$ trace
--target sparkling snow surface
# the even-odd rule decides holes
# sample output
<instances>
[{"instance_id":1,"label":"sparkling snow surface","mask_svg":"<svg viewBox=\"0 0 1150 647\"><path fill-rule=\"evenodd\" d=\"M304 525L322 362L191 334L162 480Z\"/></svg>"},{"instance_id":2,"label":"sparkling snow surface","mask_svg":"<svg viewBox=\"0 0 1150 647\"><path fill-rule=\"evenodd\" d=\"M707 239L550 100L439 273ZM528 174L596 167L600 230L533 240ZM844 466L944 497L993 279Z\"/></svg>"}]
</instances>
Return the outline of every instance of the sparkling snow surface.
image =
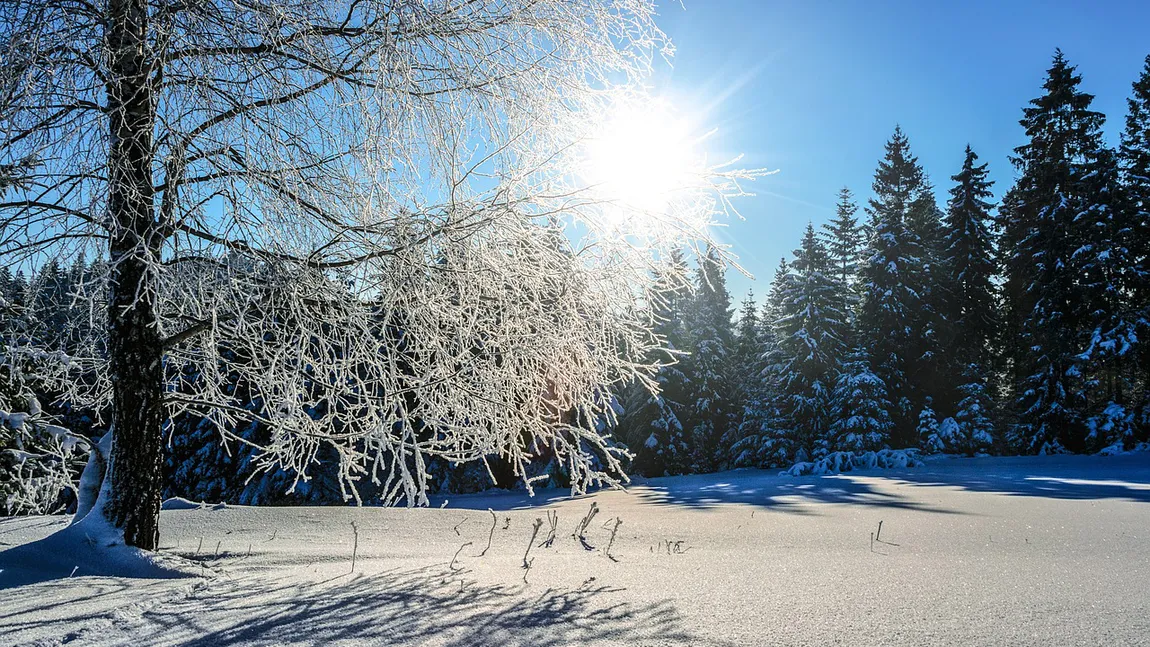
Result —
<instances>
[{"instance_id":1,"label":"sparkling snow surface","mask_svg":"<svg viewBox=\"0 0 1150 647\"><path fill-rule=\"evenodd\" d=\"M163 550L197 560L212 577L181 579L60 578L0 589L0 644L151 645L731 645L1129 645L1150 644L1150 453L1109 457L1056 457L935 460L916 468L820 477L783 477L774 472L746 471L651 480L644 484L570 501L551 490L530 501L519 493L451 497L444 509L222 508L167 510L162 514ZM0 542L15 546L44 536L66 523L61 518L0 519ZM546 510L558 511L558 532L552 548L532 547L526 585L522 560L535 518L545 518L535 544L547 537ZM570 535L593 501L601 508L585 533L590 552ZM35 564L12 564L0 552L0 568L35 573ZM615 517L623 519L610 555L604 553ZM354 575L351 571L354 520L360 535ZM482 558L492 524L489 506L496 514L492 546Z\"/></svg>"}]
</instances>

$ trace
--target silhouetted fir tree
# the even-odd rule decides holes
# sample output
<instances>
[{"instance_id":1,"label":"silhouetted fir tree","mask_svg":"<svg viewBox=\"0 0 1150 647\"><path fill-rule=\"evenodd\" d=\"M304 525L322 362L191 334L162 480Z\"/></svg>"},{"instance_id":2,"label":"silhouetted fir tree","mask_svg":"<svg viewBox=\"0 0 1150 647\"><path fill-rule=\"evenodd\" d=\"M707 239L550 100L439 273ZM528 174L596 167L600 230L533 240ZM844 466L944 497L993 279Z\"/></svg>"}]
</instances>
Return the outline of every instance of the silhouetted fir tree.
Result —
<instances>
[{"instance_id":1,"label":"silhouetted fir tree","mask_svg":"<svg viewBox=\"0 0 1150 647\"><path fill-rule=\"evenodd\" d=\"M687 438L690 445L692 469L697 472L714 471L726 462L730 450L720 448L720 440L726 436L734 421L734 411L731 399L731 357L734 344L733 340L731 300L727 290L724 267L716 249L709 245L697 263L695 292L687 319L689 326L688 332L691 355L685 363L690 382L686 408Z\"/></svg>"},{"instance_id":2,"label":"silhouetted fir tree","mask_svg":"<svg viewBox=\"0 0 1150 647\"><path fill-rule=\"evenodd\" d=\"M836 281L830 277L829 258L812 225L808 225L799 248L795 250L791 273L784 283L780 316L776 326L780 354L783 360L776 406L779 412L778 435L788 458L799 461L813 460L826 454L830 427L833 421L831 394L845 351L843 337L847 324L845 315L840 308Z\"/></svg>"},{"instance_id":3,"label":"silhouetted fir tree","mask_svg":"<svg viewBox=\"0 0 1150 647\"><path fill-rule=\"evenodd\" d=\"M1014 433L1023 450L1035 452L1086 451L1089 447L1083 418L1086 386L1078 356L1084 346L1084 332L1090 318L1075 254L1084 243L1078 217L1090 210L1098 198L1087 177L1095 170L1102 150L1101 129L1105 116L1090 109L1093 97L1078 90L1081 78L1058 50L1043 86L1045 94L1029 103L1021 122L1030 141L1015 149L1014 163L1020 175L1009 200L1009 218L1005 219L1004 260L1011 309L1017 319L1018 337L1005 344L1012 352L1018 425Z\"/></svg>"},{"instance_id":4,"label":"silhouetted fir tree","mask_svg":"<svg viewBox=\"0 0 1150 647\"><path fill-rule=\"evenodd\" d=\"M1136 407L1135 422L1141 428L1137 431L1140 440L1145 440L1150 433L1150 344L1144 341L1150 339L1150 56L1147 56L1140 76L1133 84L1119 150L1120 169L1130 211L1130 224L1136 234L1131 241L1131 299L1133 319L1137 322L1139 339L1143 340L1137 351L1137 365L1138 391L1131 395Z\"/></svg>"},{"instance_id":5,"label":"silhouetted fir tree","mask_svg":"<svg viewBox=\"0 0 1150 647\"><path fill-rule=\"evenodd\" d=\"M922 248L907 227L907 215L911 205L924 189L923 173L911 151L906 137L897 126L877 167L873 185L874 197L869 200L870 232L868 245L858 272L862 297L858 320L859 343L868 349L872 363L871 368L886 387L891 406L890 416L894 424L890 442L897 447L917 446L915 406L918 391L909 379L916 369L918 341L915 337L919 314L924 306L919 290L922 280Z\"/></svg>"}]
</instances>

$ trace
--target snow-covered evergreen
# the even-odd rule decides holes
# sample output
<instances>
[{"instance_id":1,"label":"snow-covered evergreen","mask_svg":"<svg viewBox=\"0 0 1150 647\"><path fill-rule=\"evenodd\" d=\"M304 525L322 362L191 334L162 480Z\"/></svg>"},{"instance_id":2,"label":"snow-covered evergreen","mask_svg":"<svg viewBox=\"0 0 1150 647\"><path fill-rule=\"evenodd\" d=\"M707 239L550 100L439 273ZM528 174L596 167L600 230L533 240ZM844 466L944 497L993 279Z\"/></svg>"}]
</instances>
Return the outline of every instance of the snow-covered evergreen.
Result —
<instances>
[{"instance_id":1,"label":"snow-covered evergreen","mask_svg":"<svg viewBox=\"0 0 1150 647\"><path fill-rule=\"evenodd\" d=\"M687 315L690 356L686 363L690 377L685 413L687 437L691 455L691 466L694 471L712 471L725 465L729 451L719 444L731 431L735 422L736 410L733 398L731 368L734 346L731 301L726 285L725 272L716 248L709 245L697 264L695 290Z\"/></svg>"}]
</instances>

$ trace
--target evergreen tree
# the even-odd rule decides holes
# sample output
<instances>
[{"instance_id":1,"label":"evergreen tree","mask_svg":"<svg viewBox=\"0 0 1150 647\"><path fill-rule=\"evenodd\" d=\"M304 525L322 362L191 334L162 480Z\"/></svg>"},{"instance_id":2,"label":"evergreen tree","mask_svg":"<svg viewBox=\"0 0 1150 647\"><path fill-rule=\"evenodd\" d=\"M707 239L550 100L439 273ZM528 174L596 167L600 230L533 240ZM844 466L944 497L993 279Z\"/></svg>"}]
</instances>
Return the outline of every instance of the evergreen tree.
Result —
<instances>
[{"instance_id":1,"label":"evergreen tree","mask_svg":"<svg viewBox=\"0 0 1150 647\"><path fill-rule=\"evenodd\" d=\"M922 248L907 227L907 215L912 204L924 190L923 171L909 149L909 141L898 127L887 144L885 157L879 162L873 185L874 196L869 203L869 241L859 272L862 295L858 324L861 344L869 350L873 370L886 387L891 406L890 417L894 424L890 442L899 448L917 444L914 402L919 394L909 379L917 367L914 351L918 346L915 336L919 314L924 305L918 288L922 282Z\"/></svg>"},{"instance_id":2,"label":"evergreen tree","mask_svg":"<svg viewBox=\"0 0 1150 647\"><path fill-rule=\"evenodd\" d=\"M865 350L855 349L843 365L833 391L833 422L831 426L831 440L829 450L834 451L863 452L877 450L888 444L893 427L890 415L891 405L888 398L885 384L871 369L869 358Z\"/></svg>"},{"instance_id":3,"label":"evergreen tree","mask_svg":"<svg viewBox=\"0 0 1150 647\"><path fill-rule=\"evenodd\" d=\"M927 397L931 398L935 410L951 411L955 400L956 369L950 354L943 351L950 347L955 332L945 313L950 309L951 291L947 280L949 273L944 252L945 236L942 211L939 209L933 188L924 178L923 185L909 208L907 216L907 231L911 240L918 245L919 272L908 275L908 288L918 295L921 306L912 316L913 328L909 350L911 356L909 377L913 386L912 401L917 405Z\"/></svg>"},{"instance_id":4,"label":"evergreen tree","mask_svg":"<svg viewBox=\"0 0 1150 647\"><path fill-rule=\"evenodd\" d=\"M734 343L731 319L731 301L726 285L724 267L716 249L709 245L700 260L696 273L696 288L689 315L689 332L691 356L686 364L690 384L687 402L687 438L690 445L692 470L696 472L714 471L724 464L730 451L720 447L720 440L726 437L734 422L734 411L731 399L731 356Z\"/></svg>"},{"instance_id":5,"label":"evergreen tree","mask_svg":"<svg viewBox=\"0 0 1150 647\"><path fill-rule=\"evenodd\" d=\"M984 370L978 364L969 364L963 374L963 383L959 388L960 399L954 419L958 433L951 441L947 451L962 453L969 455L987 451L994 442L995 433L994 416L994 406L985 377Z\"/></svg>"},{"instance_id":6,"label":"evergreen tree","mask_svg":"<svg viewBox=\"0 0 1150 647\"><path fill-rule=\"evenodd\" d=\"M1131 319L1136 323L1138 338L1142 340L1150 339L1150 143L1150 56L1147 56L1141 75L1133 85L1119 151L1120 168L1128 202L1129 224L1136 233L1130 242ZM1139 440L1145 440L1150 433L1150 344L1142 342L1137 350L1137 364L1138 392L1131 394L1137 410L1136 423L1141 429L1137 432Z\"/></svg>"},{"instance_id":7,"label":"evergreen tree","mask_svg":"<svg viewBox=\"0 0 1150 647\"><path fill-rule=\"evenodd\" d=\"M995 242L991 226L992 193L986 164L977 165L978 157L968 144L961 171L951 178L956 184L950 191L943 244L948 274L946 281L949 292L948 307L944 314L954 334L950 348L952 355L964 366L973 363L986 367L991 366L993 342L999 333L995 282Z\"/></svg>"},{"instance_id":8,"label":"evergreen tree","mask_svg":"<svg viewBox=\"0 0 1150 647\"><path fill-rule=\"evenodd\" d=\"M828 254L809 223L791 266L794 271L784 283L781 315L776 325L780 355L783 359L777 404L780 422L777 432L789 458L800 461L818 458L827 452L832 420L831 394L844 354L845 314L840 310L835 280L827 273L831 271Z\"/></svg>"},{"instance_id":9,"label":"evergreen tree","mask_svg":"<svg viewBox=\"0 0 1150 647\"><path fill-rule=\"evenodd\" d=\"M941 452L945 450L945 442L939 437L939 420L933 408L933 402L931 396L926 396L923 407L920 411L918 417L917 432L919 436L921 445L931 451Z\"/></svg>"},{"instance_id":10,"label":"evergreen tree","mask_svg":"<svg viewBox=\"0 0 1150 647\"><path fill-rule=\"evenodd\" d=\"M1090 211L1100 197L1090 180L1102 154L1101 128L1105 116L1089 108L1094 97L1079 90L1080 77L1058 50L1044 84L1045 95L1031 101L1021 122L1030 141L1016 149L1012 160L1020 175L1011 193L1006 224L1004 264L1008 279L1008 294L1019 337L1011 341L1018 423L1015 436L1025 450L1040 452L1089 450L1083 419L1086 387L1077 357L1085 345L1084 333L1089 321L1088 303L1080 275L1081 259L1074 257L1084 243L1079 215Z\"/></svg>"},{"instance_id":11,"label":"evergreen tree","mask_svg":"<svg viewBox=\"0 0 1150 647\"><path fill-rule=\"evenodd\" d=\"M684 359L681 355L661 353L658 357L650 358L662 365L655 378L659 388L658 394L652 394L645 385L635 384L628 389L624 399L624 411L620 424L620 434L635 455L631 470L644 475L653 476L680 474L689 468L688 446L682 423L677 412L682 410L687 396L687 379L682 369ZM655 301L652 305L654 331L663 338L672 353L680 353L686 348L683 312L690 297L690 287L683 279L687 274L686 263L681 252L676 249L672 253L669 267L657 277Z\"/></svg>"},{"instance_id":12,"label":"evergreen tree","mask_svg":"<svg viewBox=\"0 0 1150 647\"><path fill-rule=\"evenodd\" d=\"M759 362L761 367L758 373L748 378L755 384L744 410L743 419L738 430L740 440L731 447L732 464L736 466L756 466L761 467L782 465L786 460L785 452L777 441L775 431L779 418L779 413L776 407L782 364L774 325L779 319L789 268L784 257L778 266L759 320L759 335L761 347Z\"/></svg>"},{"instance_id":13,"label":"evergreen tree","mask_svg":"<svg viewBox=\"0 0 1150 647\"><path fill-rule=\"evenodd\" d=\"M848 315L852 316L859 299L855 283L863 245L863 229L859 222L857 215L858 207L849 188L843 187L840 191L834 219L823 225L822 237L830 260L830 275L836 282L836 288L839 294L839 309Z\"/></svg>"}]
</instances>

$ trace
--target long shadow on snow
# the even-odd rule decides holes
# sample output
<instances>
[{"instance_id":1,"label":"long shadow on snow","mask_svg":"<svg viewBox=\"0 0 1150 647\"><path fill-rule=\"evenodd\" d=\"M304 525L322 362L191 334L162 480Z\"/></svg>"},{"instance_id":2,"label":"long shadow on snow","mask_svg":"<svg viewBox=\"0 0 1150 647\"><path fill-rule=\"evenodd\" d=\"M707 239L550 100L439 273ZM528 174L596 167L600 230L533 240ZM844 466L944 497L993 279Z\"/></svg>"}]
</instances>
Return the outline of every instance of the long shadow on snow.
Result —
<instances>
[{"instance_id":1,"label":"long shadow on snow","mask_svg":"<svg viewBox=\"0 0 1150 647\"><path fill-rule=\"evenodd\" d=\"M931 460L919 467L887 470L863 470L834 475L794 477L780 475L778 470L743 469L720 473L646 479L638 479L628 492L651 504L705 509L722 504L745 504L798 514L814 514L818 511L805 503L846 504L947 513L956 511L926 504L888 486L950 487L975 492L1074 500L1117 499L1150 503L1150 452L1120 456L1076 456L965 458ZM450 508L507 510L537 508L572 499L563 493L545 489L532 498L521 492L457 496L448 501Z\"/></svg>"},{"instance_id":2,"label":"long shadow on snow","mask_svg":"<svg viewBox=\"0 0 1150 647\"><path fill-rule=\"evenodd\" d=\"M453 647L492 645L528 645L544 647L611 642L622 644L704 644L690 632L672 602L639 605L625 601L625 589L597 586L574 589L547 588L545 583L533 582L531 586L481 585L469 579L469 573L440 566L334 578L316 583L289 576L270 580L258 572L236 578L218 578L188 598L160 604L136 617L116 622L127 638L146 630L148 645L201 647L251 644L322 645L334 643L380 645L411 644ZM27 599L12 598L11 604L24 609L23 618L35 619L37 603L47 605L53 597L42 588L26 591ZM34 619L17 628L30 629Z\"/></svg>"}]
</instances>

